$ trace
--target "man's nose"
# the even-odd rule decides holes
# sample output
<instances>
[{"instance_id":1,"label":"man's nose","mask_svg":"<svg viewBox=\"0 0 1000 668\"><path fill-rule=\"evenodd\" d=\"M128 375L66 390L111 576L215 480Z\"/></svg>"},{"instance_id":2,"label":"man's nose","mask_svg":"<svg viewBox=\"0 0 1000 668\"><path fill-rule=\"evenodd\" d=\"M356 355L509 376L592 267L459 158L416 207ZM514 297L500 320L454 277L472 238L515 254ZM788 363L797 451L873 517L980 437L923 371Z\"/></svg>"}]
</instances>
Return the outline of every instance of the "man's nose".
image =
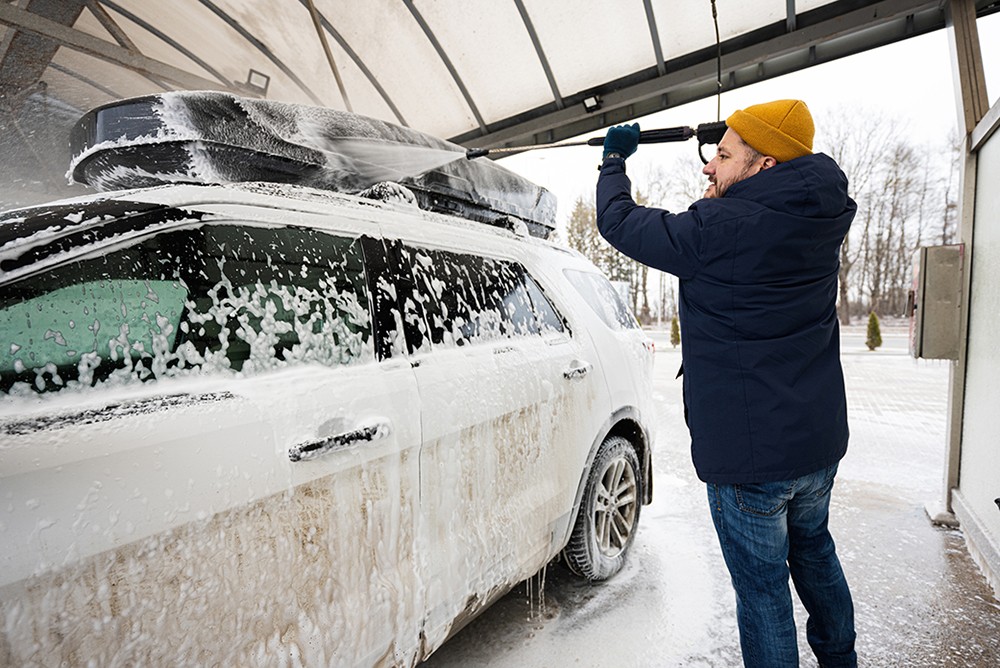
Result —
<instances>
[{"instance_id":1,"label":"man's nose","mask_svg":"<svg viewBox=\"0 0 1000 668\"><path fill-rule=\"evenodd\" d=\"M715 160L714 157L711 161L706 164L703 168L702 173L709 176L713 175L715 171Z\"/></svg>"}]
</instances>

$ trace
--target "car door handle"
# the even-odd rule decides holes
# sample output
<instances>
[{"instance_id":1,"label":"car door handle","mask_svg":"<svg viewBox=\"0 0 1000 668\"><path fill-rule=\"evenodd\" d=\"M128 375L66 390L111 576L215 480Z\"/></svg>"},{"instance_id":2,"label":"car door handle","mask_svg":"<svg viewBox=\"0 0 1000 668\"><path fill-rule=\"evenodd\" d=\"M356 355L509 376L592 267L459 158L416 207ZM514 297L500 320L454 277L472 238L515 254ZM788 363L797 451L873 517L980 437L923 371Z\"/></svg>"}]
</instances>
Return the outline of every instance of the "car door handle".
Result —
<instances>
[{"instance_id":1,"label":"car door handle","mask_svg":"<svg viewBox=\"0 0 1000 668\"><path fill-rule=\"evenodd\" d=\"M589 373L593 368L592 364L587 362L574 360L568 369L564 370L563 375L567 379L581 378Z\"/></svg>"},{"instance_id":2,"label":"car door handle","mask_svg":"<svg viewBox=\"0 0 1000 668\"><path fill-rule=\"evenodd\" d=\"M292 462L296 462L313 459L360 442L368 442L382 439L388 436L391 431L389 422L385 421L365 426L358 429L338 434L319 440L298 444L289 449L289 457Z\"/></svg>"}]
</instances>

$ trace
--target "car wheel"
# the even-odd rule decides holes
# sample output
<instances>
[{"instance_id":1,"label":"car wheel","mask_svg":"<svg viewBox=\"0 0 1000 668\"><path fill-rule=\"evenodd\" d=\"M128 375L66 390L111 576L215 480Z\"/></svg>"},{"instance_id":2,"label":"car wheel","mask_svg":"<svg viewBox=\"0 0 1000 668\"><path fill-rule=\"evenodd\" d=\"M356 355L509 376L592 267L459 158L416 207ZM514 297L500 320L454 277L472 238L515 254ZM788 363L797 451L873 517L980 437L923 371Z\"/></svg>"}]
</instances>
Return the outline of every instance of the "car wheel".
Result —
<instances>
[{"instance_id":1,"label":"car wheel","mask_svg":"<svg viewBox=\"0 0 1000 668\"><path fill-rule=\"evenodd\" d=\"M572 534L563 554L572 571L592 581L606 580L616 574L623 566L637 529L641 504L641 478L639 462L634 446L622 436L610 436L602 443L591 467Z\"/></svg>"}]
</instances>

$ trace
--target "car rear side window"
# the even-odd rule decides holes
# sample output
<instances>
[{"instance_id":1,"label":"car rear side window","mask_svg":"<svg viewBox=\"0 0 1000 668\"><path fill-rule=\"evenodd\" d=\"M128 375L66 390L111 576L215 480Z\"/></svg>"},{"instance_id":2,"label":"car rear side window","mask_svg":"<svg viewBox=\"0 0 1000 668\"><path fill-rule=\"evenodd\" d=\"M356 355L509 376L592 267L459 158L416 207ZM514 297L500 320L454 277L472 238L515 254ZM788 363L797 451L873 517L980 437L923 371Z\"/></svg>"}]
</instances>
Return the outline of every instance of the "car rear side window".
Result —
<instances>
[{"instance_id":1,"label":"car rear side window","mask_svg":"<svg viewBox=\"0 0 1000 668\"><path fill-rule=\"evenodd\" d=\"M253 374L293 364L317 363L334 367L374 359L369 299L360 241L302 228L269 228L232 224L215 224L161 233L124 248L70 263L0 288L0 391L13 394L49 392L71 387L137 382L187 374Z\"/></svg>"},{"instance_id":2,"label":"car rear side window","mask_svg":"<svg viewBox=\"0 0 1000 668\"><path fill-rule=\"evenodd\" d=\"M541 288L529 275L524 274L525 286L530 296L535 312L536 317L540 325L541 329L551 331L564 331L564 324L562 318L558 313L553 305L544 294Z\"/></svg>"},{"instance_id":3,"label":"car rear side window","mask_svg":"<svg viewBox=\"0 0 1000 668\"><path fill-rule=\"evenodd\" d=\"M606 277L598 273L566 269L564 274L573 286L591 308L609 328L614 330L629 329L638 329L639 325L629 307Z\"/></svg>"},{"instance_id":4,"label":"car rear side window","mask_svg":"<svg viewBox=\"0 0 1000 668\"><path fill-rule=\"evenodd\" d=\"M518 263L470 254L404 246L402 252L402 262L412 270L415 282L415 301L422 307L432 345L447 347L520 336L538 335L566 330L563 319L535 282Z\"/></svg>"}]
</instances>

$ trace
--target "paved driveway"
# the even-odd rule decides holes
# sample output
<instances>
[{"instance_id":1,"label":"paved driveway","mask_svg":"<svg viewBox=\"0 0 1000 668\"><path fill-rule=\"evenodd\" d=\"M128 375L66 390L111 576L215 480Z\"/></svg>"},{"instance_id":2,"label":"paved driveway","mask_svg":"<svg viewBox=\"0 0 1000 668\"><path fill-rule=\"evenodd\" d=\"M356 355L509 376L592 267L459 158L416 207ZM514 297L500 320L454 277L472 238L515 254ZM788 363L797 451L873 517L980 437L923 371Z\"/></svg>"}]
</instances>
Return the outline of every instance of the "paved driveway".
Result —
<instances>
[{"instance_id":1,"label":"paved driveway","mask_svg":"<svg viewBox=\"0 0 1000 668\"><path fill-rule=\"evenodd\" d=\"M884 346L873 353L866 350L862 328L851 328L842 337L843 363L847 380L852 441L834 491L831 525L855 597L861 666L1000 666L1000 606L965 548L961 531L934 528L925 517L924 503L940 496L944 450L948 363L914 360L907 356L905 330L883 331ZM543 576L517 588L443 647L426 665L473 667L629 666L652 667L740 665L733 596L709 517L704 485L697 480L689 456L690 442L683 422L679 381L674 380L681 353L671 348L666 333L657 333L656 392L659 410L653 505L644 508L631 562L617 578L602 585L583 584L556 563ZM798 606L802 666L816 665L804 640L805 610Z\"/></svg>"}]
</instances>

